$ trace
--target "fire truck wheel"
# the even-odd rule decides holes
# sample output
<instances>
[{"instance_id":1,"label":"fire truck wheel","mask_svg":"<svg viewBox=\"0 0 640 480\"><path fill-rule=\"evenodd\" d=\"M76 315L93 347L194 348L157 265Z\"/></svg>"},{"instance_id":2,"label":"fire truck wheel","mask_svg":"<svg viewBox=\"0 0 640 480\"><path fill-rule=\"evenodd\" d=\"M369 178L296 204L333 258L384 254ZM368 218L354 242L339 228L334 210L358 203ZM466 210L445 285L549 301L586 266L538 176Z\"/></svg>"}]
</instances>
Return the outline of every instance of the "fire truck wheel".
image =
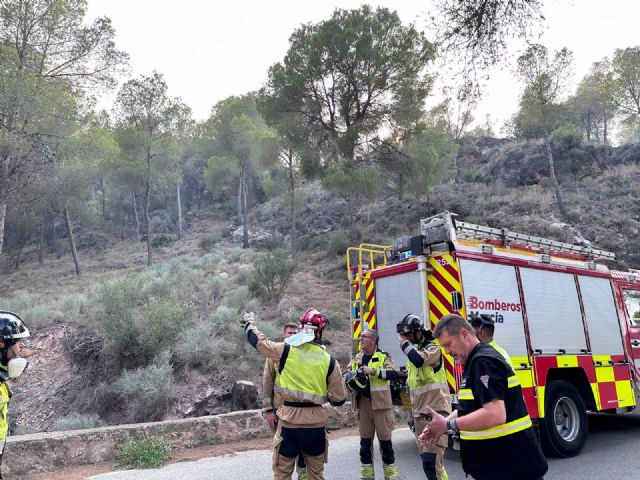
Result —
<instances>
[{"instance_id":1,"label":"fire truck wheel","mask_svg":"<svg viewBox=\"0 0 640 480\"><path fill-rule=\"evenodd\" d=\"M585 444L588 431L588 420L584 401L574 386L568 382L561 380L554 380L546 387L545 412L545 417L540 420L540 432L543 450L549 455L563 458L577 456Z\"/></svg>"}]
</instances>

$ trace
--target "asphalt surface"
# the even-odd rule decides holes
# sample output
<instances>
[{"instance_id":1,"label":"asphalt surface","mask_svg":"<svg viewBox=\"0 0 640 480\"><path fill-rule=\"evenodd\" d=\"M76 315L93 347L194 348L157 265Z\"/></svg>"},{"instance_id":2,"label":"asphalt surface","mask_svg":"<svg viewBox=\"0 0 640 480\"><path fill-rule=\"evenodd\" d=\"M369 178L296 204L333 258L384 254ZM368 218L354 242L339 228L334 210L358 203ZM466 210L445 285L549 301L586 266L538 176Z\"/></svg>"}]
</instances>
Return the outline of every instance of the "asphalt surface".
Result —
<instances>
[{"instance_id":1,"label":"asphalt surface","mask_svg":"<svg viewBox=\"0 0 640 480\"><path fill-rule=\"evenodd\" d=\"M579 456L567 459L549 459L549 471L544 478L548 480L631 479L640 478L640 415L623 415L619 416L591 415L590 419L590 434L584 450ZM257 450L168 465L160 469L120 471L89 477L95 480L271 480L271 452L267 450ZM325 467L325 479L330 480L354 480L359 478L359 438L355 436L330 439L329 463ZM400 479L425 479L411 432L406 428L394 430L393 439ZM448 450L445 463L450 480L465 479L458 451ZM376 478L383 478L381 466L377 465Z\"/></svg>"}]
</instances>

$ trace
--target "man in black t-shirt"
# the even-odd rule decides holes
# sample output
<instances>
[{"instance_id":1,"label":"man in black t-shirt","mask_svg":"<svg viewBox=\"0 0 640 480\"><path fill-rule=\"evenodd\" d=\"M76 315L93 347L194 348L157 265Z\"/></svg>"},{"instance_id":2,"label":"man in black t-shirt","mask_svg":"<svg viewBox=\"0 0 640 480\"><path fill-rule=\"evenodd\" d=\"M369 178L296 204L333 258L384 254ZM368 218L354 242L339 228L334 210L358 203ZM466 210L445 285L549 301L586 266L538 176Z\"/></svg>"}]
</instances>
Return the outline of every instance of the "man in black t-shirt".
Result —
<instances>
[{"instance_id":1,"label":"man in black t-shirt","mask_svg":"<svg viewBox=\"0 0 640 480\"><path fill-rule=\"evenodd\" d=\"M451 355L457 363L465 366L458 396L458 408L446 418L429 408L432 418L420 436L425 445L431 445L446 431L451 430L460 432L462 465L465 472L477 480L541 480L548 467L541 450L523 399L519 380L512 369L495 349L478 341L470 324L460 316L452 314L442 318L434 330L433 334L447 354Z\"/></svg>"}]
</instances>

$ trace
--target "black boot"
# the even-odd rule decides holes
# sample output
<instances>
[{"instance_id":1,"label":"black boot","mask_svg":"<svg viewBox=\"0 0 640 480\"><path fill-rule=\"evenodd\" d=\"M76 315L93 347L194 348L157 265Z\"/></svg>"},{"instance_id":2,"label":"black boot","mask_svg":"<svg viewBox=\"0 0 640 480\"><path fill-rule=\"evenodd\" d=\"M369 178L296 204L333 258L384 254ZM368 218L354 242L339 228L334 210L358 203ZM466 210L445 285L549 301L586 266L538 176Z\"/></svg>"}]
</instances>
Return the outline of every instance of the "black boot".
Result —
<instances>
[{"instance_id":1,"label":"black boot","mask_svg":"<svg viewBox=\"0 0 640 480\"><path fill-rule=\"evenodd\" d=\"M422 459L423 469L425 473L428 480L437 480L436 468L436 457L437 457L435 453L422 453L421 455Z\"/></svg>"}]
</instances>

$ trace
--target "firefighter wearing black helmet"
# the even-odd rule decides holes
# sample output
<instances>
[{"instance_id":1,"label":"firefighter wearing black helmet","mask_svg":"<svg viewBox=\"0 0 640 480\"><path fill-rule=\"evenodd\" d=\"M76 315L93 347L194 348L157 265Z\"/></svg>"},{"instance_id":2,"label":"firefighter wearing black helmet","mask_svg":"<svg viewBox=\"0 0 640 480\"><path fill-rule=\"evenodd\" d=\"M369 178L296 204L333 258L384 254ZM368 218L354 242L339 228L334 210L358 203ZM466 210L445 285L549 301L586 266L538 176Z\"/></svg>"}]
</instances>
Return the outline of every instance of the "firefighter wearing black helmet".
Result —
<instances>
[{"instance_id":1,"label":"firefighter wearing black helmet","mask_svg":"<svg viewBox=\"0 0 640 480\"><path fill-rule=\"evenodd\" d=\"M451 414L451 401L446 376L446 370L440 348L434 341L431 331L425 328L421 318L413 314L407 314L397 325L401 350L407 357L407 384L409 389L416 436L416 442L422 459L423 469L428 480L448 480L443 459L448 440L446 435L442 435L435 445L429 446L424 446L417 437L422 431L426 424L425 416L429 407L445 416Z\"/></svg>"},{"instance_id":2,"label":"firefighter wearing black helmet","mask_svg":"<svg viewBox=\"0 0 640 480\"><path fill-rule=\"evenodd\" d=\"M8 424L7 420L8 406L11 396L11 391L7 383L8 379L16 378L21 375L27 365L26 360L20 357L22 340L30 336L29 330L19 316L13 313L6 311L0 311L0 479L3 478L1 471L2 458L8 432Z\"/></svg>"},{"instance_id":3,"label":"firefighter wearing black helmet","mask_svg":"<svg viewBox=\"0 0 640 480\"><path fill-rule=\"evenodd\" d=\"M509 366L513 369L513 364L511 359L507 352L493 339L495 328L495 321L491 315L477 313L469 315L468 320L472 327L476 336L480 342L488 344L501 354Z\"/></svg>"}]
</instances>

